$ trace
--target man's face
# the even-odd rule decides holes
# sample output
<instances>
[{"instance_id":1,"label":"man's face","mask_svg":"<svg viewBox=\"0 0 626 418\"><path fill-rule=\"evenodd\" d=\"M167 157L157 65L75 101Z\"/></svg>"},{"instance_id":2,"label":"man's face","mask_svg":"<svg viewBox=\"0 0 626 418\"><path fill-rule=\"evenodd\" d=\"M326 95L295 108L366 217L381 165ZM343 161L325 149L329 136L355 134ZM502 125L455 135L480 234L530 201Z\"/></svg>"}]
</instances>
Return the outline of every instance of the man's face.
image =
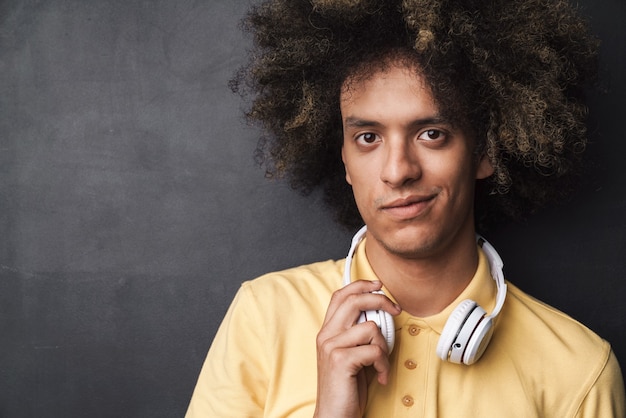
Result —
<instances>
[{"instance_id":1,"label":"man's face","mask_svg":"<svg viewBox=\"0 0 626 418\"><path fill-rule=\"evenodd\" d=\"M401 66L391 65L386 70L375 73L371 77L349 80L342 89L340 103L344 134L342 157L345 166L347 182L352 186L357 206L368 228L369 235L387 251L403 257L416 258L432 256L461 236L474 236L473 203L475 179L488 177L494 171L486 157L479 160L473 155L473 141L449 121L444 120L427 86L418 72Z\"/></svg>"}]
</instances>

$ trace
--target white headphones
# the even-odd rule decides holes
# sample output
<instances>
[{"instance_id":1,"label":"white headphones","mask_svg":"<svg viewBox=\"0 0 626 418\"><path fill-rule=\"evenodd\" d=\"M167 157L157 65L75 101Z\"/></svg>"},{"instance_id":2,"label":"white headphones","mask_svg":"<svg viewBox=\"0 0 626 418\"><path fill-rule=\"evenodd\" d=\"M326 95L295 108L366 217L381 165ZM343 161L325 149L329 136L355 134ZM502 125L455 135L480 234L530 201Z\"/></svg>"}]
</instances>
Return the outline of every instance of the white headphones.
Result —
<instances>
[{"instance_id":1,"label":"white headphones","mask_svg":"<svg viewBox=\"0 0 626 418\"><path fill-rule=\"evenodd\" d=\"M497 286L496 306L490 315L473 300L467 299L461 302L452 313L445 324L436 349L437 354L442 360L460 364L470 365L476 362L483 354L493 334L493 321L502 308L506 297L507 286L504 281L503 268L503 262L495 249L481 236L477 235L477 243L483 250L488 260L491 274ZM393 317L386 312L378 310L369 310L361 313L358 322L373 321L377 324L386 340L390 353L393 348L395 339L395 329ZM343 278L344 286L351 282L350 273L352 261L357 246L364 238L367 229L365 225L354 236L346 260ZM382 290L375 293L383 294Z\"/></svg>"}]
</instances>

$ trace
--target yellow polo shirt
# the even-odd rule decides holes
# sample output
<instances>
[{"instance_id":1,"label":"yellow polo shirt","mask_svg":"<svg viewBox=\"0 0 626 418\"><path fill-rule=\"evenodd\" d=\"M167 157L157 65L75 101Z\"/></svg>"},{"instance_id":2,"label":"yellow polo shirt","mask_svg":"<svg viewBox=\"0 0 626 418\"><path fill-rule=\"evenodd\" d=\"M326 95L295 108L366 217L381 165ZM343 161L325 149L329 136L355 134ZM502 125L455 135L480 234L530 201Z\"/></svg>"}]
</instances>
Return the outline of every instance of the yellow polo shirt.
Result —
<instances>
[{"instance_id":1,"label":"yellow polo shirt","mask_svg":"<svg viewBox=\"0 0 626 418\"><path fill-rule=\"evenodd\" d=\"M389 417L479 417L483 418L542 417L625 417L624 386L618 363L608 343L568 316L530 297L509 283L506 302L495 324L494 335L484 355L475 365L467 366L443 362L436 355L437 341L449 314L463 299L473 299L490 313L495 303L496 286L481 250L477 272L468 286L455 302L439 314L426 318L416 318L404 313L395 318L396 344L390 359L391 365L390 384L381 387L374 378L369 388L366 417L384 418ZM217 332L201 372L187 412L186 418L291 417L312 417L315 408L316 386L316 336L321 326L332 293L341 286L344 260L317 263L266 275L242 285ZM371 280L376 278L366 258L364 241L356 251L352 278Z\"/></svg>"}]
</instances>

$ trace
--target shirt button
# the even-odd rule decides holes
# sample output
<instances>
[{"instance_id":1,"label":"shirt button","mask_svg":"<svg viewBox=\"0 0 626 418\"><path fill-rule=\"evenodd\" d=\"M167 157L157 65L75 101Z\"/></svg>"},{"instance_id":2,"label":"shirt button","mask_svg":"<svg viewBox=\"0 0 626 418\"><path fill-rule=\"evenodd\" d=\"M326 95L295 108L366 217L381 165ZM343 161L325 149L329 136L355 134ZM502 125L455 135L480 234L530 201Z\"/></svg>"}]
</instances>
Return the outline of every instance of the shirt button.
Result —
<instances>
[{"instance_id":1,"label":"shirt button","mask_svg":"<svg viewBox=\"0 0 626 418\"><path fill-rule=\"evenodd\" d=\"M419 334L420 332L420 328L415 325L410 325L408 330L410 335L413 336L415 336Z\"/></svg>"},{"instance_id":2,"label":"shirt button","mask_svg":"<svg viewBox=\"0 0 626 418\"><path fill-rule=\"evenodd\" d=\"M417 367L417 363L415 361L408 359L410 360L406 360L404 364L406 368L412 370L416 368Z\"/></svg>"},{"instance_id":3,"label":"shirt button","mask_svg":"<svg viewBox=\"0 0 626 418\"><path fill-rule=\"evenodd\" d=\"M411 396L407 395L405 395L402 399L403 406L410 407L414 405L414 400Z\"/></svg>"}]
</instances>

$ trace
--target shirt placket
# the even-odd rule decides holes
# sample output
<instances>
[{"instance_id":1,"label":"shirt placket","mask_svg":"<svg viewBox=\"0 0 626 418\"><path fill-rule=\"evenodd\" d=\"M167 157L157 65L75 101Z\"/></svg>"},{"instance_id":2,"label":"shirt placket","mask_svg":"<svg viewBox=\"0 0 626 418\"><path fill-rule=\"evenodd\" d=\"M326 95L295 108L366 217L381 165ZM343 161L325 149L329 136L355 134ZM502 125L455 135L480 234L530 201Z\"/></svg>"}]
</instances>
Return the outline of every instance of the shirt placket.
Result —
<instances>
[{"instance_id":1,"label":"shirt placket","mask_svg":"<svg viewBox=\"0 0 626 418\"><path fill-rule=\"evenodd\" d=\"M431 338L432 329L422 320L411 319L402 327L401 334L402 343L397 354L397 374L398 380L396 406L397 416L423 417L427 391L427 374L430 356L428 352Z\"/></svg>"}]
</instances>

